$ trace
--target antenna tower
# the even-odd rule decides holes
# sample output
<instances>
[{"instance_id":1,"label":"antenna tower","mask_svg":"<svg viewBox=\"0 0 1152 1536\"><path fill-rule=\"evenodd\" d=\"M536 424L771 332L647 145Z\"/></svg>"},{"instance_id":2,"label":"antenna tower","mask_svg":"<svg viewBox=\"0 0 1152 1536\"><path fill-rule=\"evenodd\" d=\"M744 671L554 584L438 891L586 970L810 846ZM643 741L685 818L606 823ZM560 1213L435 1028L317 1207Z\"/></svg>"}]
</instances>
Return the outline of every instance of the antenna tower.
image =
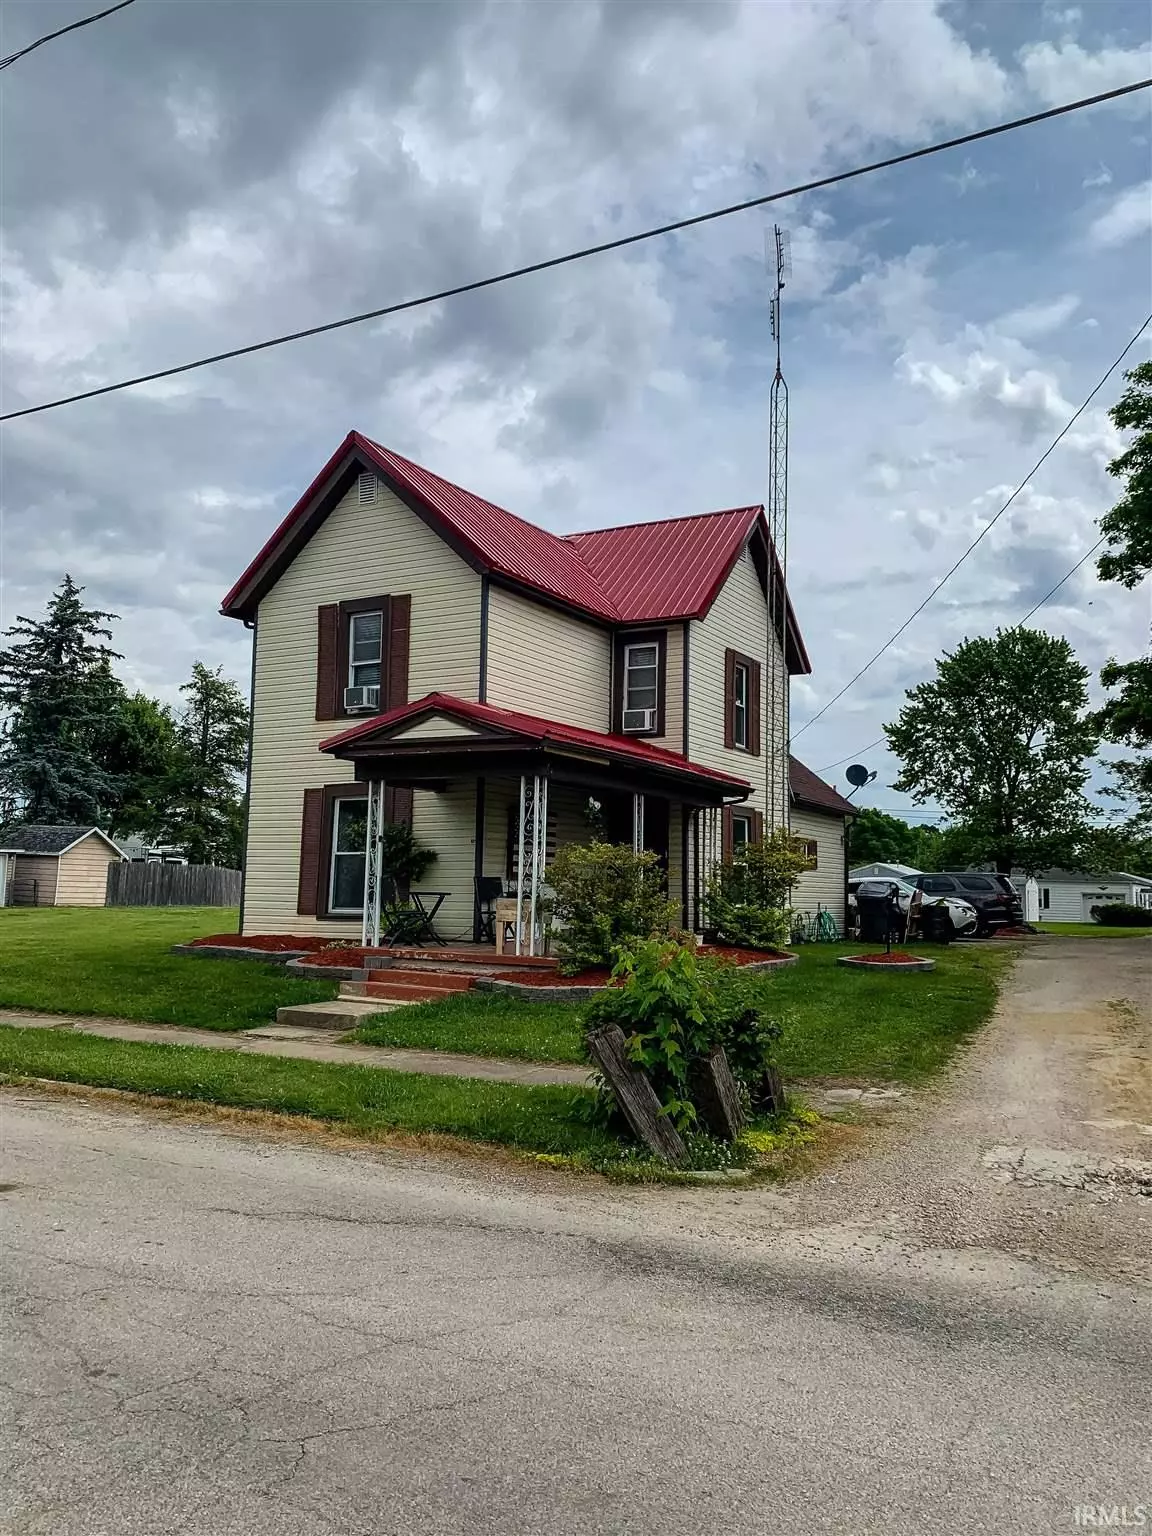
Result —
<instances>
[{"instance_id":1,"label":"antenna tower","mask_svg":"<svg viewBox=\"0 0 1152 1536\"><path fill-rule=\"evenodd\" d=\"M789 766L790 720L790 683L786 654L789 393L782 369L782 292L792 273L790 237L780 226L774 226L774 244L765 236L767 266L774 283L770 309L772 338L776 348L775 371L770 397L770 455L767 518L772 546L768 584L768 655L767 678L768 732L766 774L766 823L770 829L787 829L790 821Z\"/></svg>"}]
</instances>

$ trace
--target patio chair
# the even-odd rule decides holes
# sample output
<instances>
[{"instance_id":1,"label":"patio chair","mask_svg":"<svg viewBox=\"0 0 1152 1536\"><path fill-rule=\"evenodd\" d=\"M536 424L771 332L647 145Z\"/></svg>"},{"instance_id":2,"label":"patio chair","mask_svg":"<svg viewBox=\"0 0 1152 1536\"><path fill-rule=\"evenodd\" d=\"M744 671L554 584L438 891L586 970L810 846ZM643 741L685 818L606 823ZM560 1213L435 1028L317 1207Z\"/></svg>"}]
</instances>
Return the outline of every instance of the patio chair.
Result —
<instances>
[{"instance_id":1,"label":"patio chair","mask_svg":"<svg viewBox=\"0 0 1152 1536\"><path fill-rule=\"evenodd\" d=\"M501 877L480 876L475 878L475 896L478 919L478 932L480 942L494 943L496 935L495 930L495 902L502 897L504 883Z\"/></svg>"}]
</instances>

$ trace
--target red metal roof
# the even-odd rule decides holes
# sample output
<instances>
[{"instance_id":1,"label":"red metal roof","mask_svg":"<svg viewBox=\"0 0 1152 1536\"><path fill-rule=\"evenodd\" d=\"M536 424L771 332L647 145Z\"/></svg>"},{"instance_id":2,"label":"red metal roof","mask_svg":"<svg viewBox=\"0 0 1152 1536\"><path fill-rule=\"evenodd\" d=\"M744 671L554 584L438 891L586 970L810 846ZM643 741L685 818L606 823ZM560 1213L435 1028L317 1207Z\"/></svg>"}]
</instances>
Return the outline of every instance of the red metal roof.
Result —
<instances>
[{"instance_id":1,"label":"red metal roof","mask_svg":"<svg viewBox=\"0 0 1152 1536\"><path fill-rule=\"evenodd\" d=\"M628 622L705 616L762 509L759 505L730 510L567 535L563 541L574 546L610 601Z\"/></svg>"},{"instance_id":2,"label":"red metal roof","mask_svg":"<svg viewBox=\"0 0 1152 1536\"><path fill-rule=\"evenodd\" d=\"M538 741L551 741L561 745L593 748L646 765L694 775L748 793L752 786L746 780L691 761L684 756L633 738L594 731L510 710L463 700L435 691L419 699L362 722L319 743L319 751L333 752L356 741L428 713L444 713L469 724L488 726Z\"/></svg>"},{"instance_id":3,"label":"red metal roof","mask_svg":"<svg viewBox=\"0 0 1152 1536\"><path fill-rule=\"evenodd\" d=\"M417 506L428 521L480 568L523 585L612 625L704 617L764 509L756 506L560 536L531 523L352 431L225 598L221 610L227 615L246 618L324 514L324 488L353 455ZM796 670L811 670L789 601L788 624L790 639L795 641Z\"/></svg>"},{"instance_id":4,"label":"red metal roof","mask_svg":"<svg viewBox=\"0 0 1152 1536\"><path fill-rule=\"evenodd\" d=\"M857 815L857 808L797 759L790 757L790 787L793 800L800 804L836 815Z\"/></svg>"}]
</instances>

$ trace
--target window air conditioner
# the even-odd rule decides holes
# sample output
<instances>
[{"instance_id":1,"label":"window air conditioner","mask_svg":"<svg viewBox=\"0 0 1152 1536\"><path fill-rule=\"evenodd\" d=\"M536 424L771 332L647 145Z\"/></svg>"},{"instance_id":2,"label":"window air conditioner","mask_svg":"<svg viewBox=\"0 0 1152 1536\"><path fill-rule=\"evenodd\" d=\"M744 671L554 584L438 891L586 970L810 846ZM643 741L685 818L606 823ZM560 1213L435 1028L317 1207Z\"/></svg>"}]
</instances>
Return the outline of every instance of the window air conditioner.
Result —
<instances>
[{"instance_id":1,"label":"window air conditioner","mask_svg":"<svg viewBox=\"0 0 1152 1536\"><path fill-rule=\"evenodd\" d=\"M655 709L626 709L623 713L623 732L652 732L656 730L657 718L657 713Z\"/></svg>"},{"instance_id":2,"label":"window air conditioner","mask_svg":"<svg viewBox=\"0 0 1152 1536\"><path fill-rule=\"evenodd\" d=\"M344 689L344 708L346 712L375 711L379 709L379 699L380 691L379 686L349 686Z\"/></svg>"}]
</instances>

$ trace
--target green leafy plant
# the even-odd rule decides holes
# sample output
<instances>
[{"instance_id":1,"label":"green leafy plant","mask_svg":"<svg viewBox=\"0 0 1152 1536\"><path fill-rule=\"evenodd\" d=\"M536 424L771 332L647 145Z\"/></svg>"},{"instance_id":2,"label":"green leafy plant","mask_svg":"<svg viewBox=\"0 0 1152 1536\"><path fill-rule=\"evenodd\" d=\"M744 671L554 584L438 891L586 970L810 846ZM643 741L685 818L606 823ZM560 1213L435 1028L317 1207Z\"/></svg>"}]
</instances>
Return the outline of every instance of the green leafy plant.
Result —
<instances>
[{"instance_id":1,"label":"green leafy plant","mask_svg":"<svg viewBox=\"0 0 1152 1536\"><path fill-rule=\"evenodd\" d=\"M380 836L381 860L381 872L385 879L392 879L398 891L406 891L415 883L420 881L437 858L436 852L419 843L410 826L401 822L387 822L382 825Z\"/></svg>"},{"instance_id":2,"label":"green leafy plant","mask_svg":"<svg viewBox=\"0 0 1152 1536\"><path fill-rule=\"evenodd\" d=\"M1152 910L1133 904L1122 902L1107 902L1090 908L1090 916L1094 922L1103 926L1128 927L1137 927L1152 926Z\"/></svg>"},{"instance_id":3,"label":"green leafy plant","mask_svg":"<svg viewBox=\"0 0 1152 1536\"><path fill-rule=\"evenodd\" d=\"M619 952L612 976L618 982L588 1003L583 1016L586 1031L614 1023L625 1033L631 1059L647 1072L666 1113L681 1132L696 1125L696 1110L691 1101L690 1077L693 1064L721 1045L734 1075L752 1099L773 1057L783 1027L762 1010L765 982L734 966L698 955L694 945L665 940L650 940Z\"/></svg>"},{"instance_id":4,"label":"green leafy plant","mask_svg":"<svg viewBox=\"0 0 1152 1536\"><path fill-rule=\"evenodd\" d=\"M744 947L773 948L787 943L791 933L792 913L788 904L792 887L798 877L811 866L802 841L781 830L757 843L745 844L716 867L709 881L706 896L706 917L709 934L720 942Z\"/></svg>"},{"instance_id":5,"label":"green leafy plant","mask_svg":"<svg viewBox=\"0 0 1152 1536\"><path fill-rule=\"evenodd\" d=\"M567 845L559 849L548 870L548 880L555 893L551 911L558 922L557 945L567 971L612 964L617 948L671 932L679 914L679 905L669 900L664 892L664 878L658 856L648 851L637 853L627 846L595 842L585 845Z\"/></svg>"}]
</instances>

